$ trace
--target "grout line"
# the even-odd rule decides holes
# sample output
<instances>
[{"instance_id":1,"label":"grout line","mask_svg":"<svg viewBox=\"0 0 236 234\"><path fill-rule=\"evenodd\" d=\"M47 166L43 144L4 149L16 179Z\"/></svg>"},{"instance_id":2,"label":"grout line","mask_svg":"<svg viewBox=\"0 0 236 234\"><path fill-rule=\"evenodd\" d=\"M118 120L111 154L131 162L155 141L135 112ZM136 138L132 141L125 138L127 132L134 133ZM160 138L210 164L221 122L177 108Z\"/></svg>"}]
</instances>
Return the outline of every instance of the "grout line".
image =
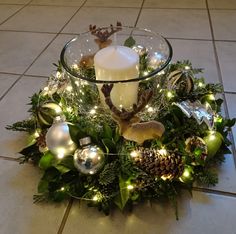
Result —
<instances>
[{"instance_id":1,"label":"grout line","mask_svg":"<svg viewBox=\"0 0 236 234\"><path fill-rule=\"evenodd\" d=\"M133 8L137 9L138 8L139 10L139 7L130 7L114 6L101 6L97 5L99 6L93 5L95 6L84 6L84 8L88 8L86 7L91 8ZM81 7L79 6L73 6L69 5L71 6L63 5L48 5L46 4L42 5L34 4L30 4L30 6L44 6L55 7L53 6L58 7Z\"/></svg>"},{"instance_id":2,"label":"grout line","mask_svg":"<svg viewBox=\"0 0 236 234\"><path fill-rule=\"evenodd\" d=\"M214 34L213 26L211 18L210 11L208 5L208 0L206 0L207 12L209 20L210 29L213 41L213 46L216 63L217 67L218 75L219 80L223 88L224 88L223 82L223 78L220 65L219 57L217 51ZM232 143L232 152L234 160L234 165L236 168L236 152L232 130L231 129L231 134L230 132L229 137ZM225 94L224 91L222 94L224 102L224 110L227 118L229 118L229 114L228 107Z\"/></svg>"},{"instance_id":3,"label":"grout line","mask_svg":"<svg viewBox=\"0 0 236 234\"><path fill-rule=\"evenodd\" d=\"M86 0L85 0L82 5L82 6L78 8L75 12L69 19L65 24L60 30L52 39L38 55L26 69L23 73L24 74L21 74L19 78L14 81L16 82L13 82L13 83L5 92L0 98L0 101L7 95L10 90L14 87L17 82L21 80L21 79L34 63L45 51L52 43L62 31L67 25L71 20L83 6L86 2Z\"/></svg>"},{"instance_id":4,"label":"grout line","mask_svg":"<svg viewBox=\"0 0 236 234\"><path fill-rule=\"evenodd\" d=\"M224 42L236 42L236 40L229 40L223 39L225 40L217 39L213 39L215 40L210 39L198 38L189 38L173 37L166 37L167 39L174 40L182 40L199 41L207 41ZM0 29L0 32L10 32L27 33L31 33L46 34L50 34L54 35L59 33L56 32L47 32L26 30L22 30L6 29ZM78 35L78 33L68 32L70 33L64 32L60 32L59 35L69 35L73 36L74 35Z\"/></svg>"},{"instance_id":5,"label":"grout line","mask_svg":"<svg viewBox=\"0 0 236 234\"><path fill-rule=\"evenodd\" d=\"M150 9L159 10L157 9L164 10L197 10L204 11L202 10L206 11L206 8L194 8L188 7L190 8L184 7L178 7L172 8L168 7L170 8L166 7L143 7L143 9Z\"/></svg>"},{"instance_id":6,"label":"grout line","mask_svg":"<svg viewBox=\"0 0 236 234\"><path fill-rule=\"evenodd\" d=\"M211 194L224 196L231 197L235 197L236 199L236 193L232 192L228 192L224 191L211 189L207 188L202 188L194 187L193 186L192 191L197 191L206 193L210 193Z\"/></svg>"},{"instance_id":7,"label":"grout line","mask_svg":"<svg viewBox=\"0 0 236 234\"><path fill-rule=\"evenodd\" d=\"M135 22L134 27L136 27L141 14L143 7L143 6L145 2L145 0L143 0L141 5L140 8L137 18Z\"/></svg>"},{"instance_id":8,"label":"grout line","mask_svg":"<svg viewBox=\"0 0 236 234\"><path fill-rule=\"evenodd\" d=\"M73 204L73 201L75 200L71 199L70 198L68 205L64 214L59 228L57 234L62 234L63 231L69 215L71 208Z\"/></svg>"},{"instance_id":9,"label":"grout line","mask_svg":"<svg viewBox=\"0 0 236 234\"><path fill-rule=\"evenodd\" d=\"M3 24L18 13L19 12L29 5L33 0L30 1L26 4L24 5L18 10L14 13L8 17L2 22L1 21L0 26Z\"/></svg>"},{"instance_id":10,"label":"grout line","mask_svg":"<svg viewBox=\"0 0 236 234\"><path fill-rule=\"evenodd\" d=\"M225 94L236 94L236 91L224 91Z\"/></svg>"},{"instance_id":11,"label":"grout line","mask_svg":"<svg viewBox=\"0 0 236 234\"><path fill-rule=\"evenodd\" d=\"M18 158L14 158L6 156L1 156L0 154L0 160L14 161L19 162L19 159Z\"/></svg>"}]
</instances>

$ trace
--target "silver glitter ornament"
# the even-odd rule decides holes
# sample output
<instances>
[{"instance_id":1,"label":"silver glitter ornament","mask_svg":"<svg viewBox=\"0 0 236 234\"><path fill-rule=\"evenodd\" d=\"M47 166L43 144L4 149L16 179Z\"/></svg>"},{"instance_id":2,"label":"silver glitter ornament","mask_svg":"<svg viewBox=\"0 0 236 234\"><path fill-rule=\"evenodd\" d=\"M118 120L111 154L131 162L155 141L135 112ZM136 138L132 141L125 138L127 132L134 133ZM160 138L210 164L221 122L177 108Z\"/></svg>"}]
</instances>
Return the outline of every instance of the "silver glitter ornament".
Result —
<instances>
[{"instance_id":1,"label":"silver glitter ornament","mask_svg":"<svg viewBox=\"0 0 236 234\"><path fill-rule=\"evenodd\" d=\"M87 138L83 138L80 140L80 144L82 147L82 149L77 149L74 154L74 165L81 173L86 174L94 174L98 172L104 164L105 157L103 152L98 146L92 145L91 146L91 141L90 137L85 137Z\"/></svg>"},{"instance_id":2,"label":"silver glitter ornament","mask_svg":"<svg viewBox=\"0 0 236 234\"><path fill-rule=\"evenodd\" d=\"M214 125L214 113L212 109L210 107L206 109L204 105L203 105L198 101L192 102L188 100L187 101L183 101L179 103L173 103L173 105L175 105L181 109L182 111L188 118L193 117L194 117L199 125L203 123L201 122L205 122L209 129L213 129Z\"/></svg>"},{"instance_id":3,"label":"silver glitter ornament","mask_svg":"<svg viewBox=\"0 0 236 234\"><path fill-rule=\"evenodd\" d=\"M47 133L46 136L46 144L48 148L52 153L56 155L60 158L64 157L62 156L73 154L76 148L77 148L75 143L71 139L69 130L68 123L64 122L56 122L49 128Z\"/></svg>"}]
</instances>

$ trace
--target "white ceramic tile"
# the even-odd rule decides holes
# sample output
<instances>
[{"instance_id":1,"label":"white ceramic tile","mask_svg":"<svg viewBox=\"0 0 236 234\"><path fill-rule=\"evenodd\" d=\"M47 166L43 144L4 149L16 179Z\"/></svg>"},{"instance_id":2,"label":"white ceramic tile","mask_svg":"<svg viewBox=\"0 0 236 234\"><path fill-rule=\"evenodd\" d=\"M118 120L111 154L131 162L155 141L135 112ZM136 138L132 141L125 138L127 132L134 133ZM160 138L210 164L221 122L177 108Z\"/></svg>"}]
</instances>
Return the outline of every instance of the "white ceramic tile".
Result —
<instances>
[{"instance_id":1,"label":"white ceramic tile","mask_svg":"<svg viewBox=\"0 0 236 234\"><path fill-rule=\"evenodd\" d=\"M90 24L100 26L110 26L108 25L113 24L115 25L117 21L119 21L124 25L134 26L137 17L139 12L139 9L122 8L108 8L84 7L77 13L63 31L63 32L70 33L80 33L86 31L88 31L89 27Z\"/></svg>"},{"instance_id":2,"label":"white ceramic tile","mask_svg":"<svg viewBox=\"0 0 236 234\"><path fill-rule=\"evenodd\" d=\"M7 90L19 76L15 75L5 74L0 74L0 98Z\"/></svg>"},{"instance_id":3,"label":"white ceramic tile","mask_svg":"<svg viewBox=\"0 0 236 234\"><path fill-rule=\"evenodd\" d=\"M141 7L142 4L142 0L118 0L120 1L112 0L87 0L85 6L89 6L106 7Z\"/></svg>"},{"instance_id":4,"label":"white ceramic tile","mask_svg":"<svg viewBox=\"0 0 236 234\"><path fill-rule=\"evenodd\" d=\"M34 5L49 5L66 6L81 6L83 4L84 0L34 0L29 4Z\"/></svg>"},{"instance_id":5,"label":"white ceramic tile","mask_svg":"<svg viewBox=\"0 0 236 234\"><path fill-rule=\"evenodd\" d=\"M236 40L236 29L235 25L236 19L236 10L211 10L210 12L213 28L215 39L220 40Z\"/></svg>"},{"instance_id":6,"label":"white ceramic tile","mask_svg":"<svg viewBox=\"0 0 236 234\"><path fill-rule=\"evenodd\" d=\"M235 72L236 56L236 42L216 42L217 51L219 59L221 71L222 72L224 88L227 91L232 91L236 92Z\"/></svg>"},{"instance_id":7,"label":"white ceramic tile","mask_svg":"<svg viewBox=\"0 0 236 234\"><path fill-rule=\"evenodd\" d=\"M42 32L59 32L61 29L67 22L77 9L76 7L69 7L49 6L27 6L21 11L5 23L0 26L0 29L5 30L31 31Z\"/></svg>"},{"instance_id":8,"label":"white ceramic tile","mask_svg":"<svg viewBox=\"0 0 236 234\"><path fill-rule=\"evenodd\" d=\"M23 73L26 69L40 53L52 39L54 35L45 34L31 33L9 32L5 32L1 31L0 34L0 55L1 53L0 60L0 71L4 72L15 73Z\"/></svg>"},{"instance_id":9,"label":"white ceramic tile","mask_svg":"<svg viewBox=\"0 0 236 234\"><path fill-rule=\"evenodd\" d=\"M0 115L0 133L1 131L0 140L0 155L4 156L15 157L19 157L18 153L26 144L26 134L21 132L10 131L5 129L6 126L14 123L15 122L23 120L29 117L29 113L27 112L30 106L26 104L30 101L29 97L31 97L34 93L39 91L43 86L46 82L46 79L34 77L23 77L9 92L2 100L0 103L1 114Z\"/></svg>"},{"instance_id":10,"label":"white ceramic tile","mask_svg":"<svg viewBox=\"0 0 236 234\"><path fill-rule=\"evenodd\" d=\"M149 28L157 32L158 32L166 37L179 38L205 39L210 39L211 37L208 16L206 10L179 9L143 9L138 22L138 26L144 28Z\"/></svg>"},{"instance_id":11,"label":"white ceramic tile","mask_svg":"<svg viewBox=\"0 0 236 234\"><path fill-rule=\"evenodd\" d=\"M190 60L191 63L192 61L193 66L197 68L204 68L204 72L203 75L206 79L207 82L212 82L217 83L219 82L217 73L217 69L215 60L213 47L212 42L207 41L181 40L169 40L173 48L173 61L182 60Z\"/></svg>"},{"instance_id":12,"label":"white ceramic tile","mask_svg":"<svg viewBox=\"0 0 236 234\"><path fill-rule=\"evenodd\" d=\"M95 209L81 206L76 202L73 206L64 229L63 234L77 234L79 229L81 233L97 233L128 234L132 233L141 234L160 234L164 233L171 234L198 234L202 233L213 234L235 234L236 232L235 213L236 199L231 197L226 197L210 194L206 194L198 192L193 192L193 198L186 194L179 200L179 212L180 220L176 222L173 208L167 205L153 204L151 206L147 204L136 206L132 213L127 214L127 213L122 214L119 210L114 211L111 216L106 216Z\"/></svg>"},{"instance_id":13,"label":"white ceramic tile","mask_svg":"<svg viewBox=\"0 0 236 234\"><path fill-rule=\"evenodd\" d=\"M61 51L65 44L67 42L75 36L69 35L59 35L45 51L35 62L30 68L27 72L27 74L33 75L37 75L48 76L54 71L56 70L56 68L53 64L53 63L57 63L60 58L60 55Z\"/></svg>"},{"instance_id":14,"label":"white ceramic tile","mask_svg":"<svg viewBox=\"0 0 236 234\"><path fill-rule=\"evenodd\" d=\"M153 8L206 8L206 5L204 0L177 0L179 1L173 0L164 0L166 1L160 0L146 0L144 3L144 7Z\"/></svg>"},{"instance_id":15,"label":"white ceramic tile","mask_svg":"<svg viewBox=\"0 0 236 234\"><path fill-rule=\"evenodd\" d=\"M0 24L5 20L12 15L23 6L17 5L0 5Z\"/></svg>"},{"instance_id":16,"label":"white ceramic tile","mask_svg":"<svg viewBox=\"0 0 236 234\"><path fill-rule=\"evenodd\" d=\"M236 1L234 0L208 0L208 4L209 8L216 9L236 9Z\"/></svg>"},{"instance_id":17,"label":"white ceramic tile","mask_svg":"<svg viewBox=\"0 0 236 234\"><path fill-rule=\"evenodd\" d=\"M0 199L1 212L0 219L0 233L3 234L43 234L41 233L48 234L57 233L66 207L66 203L58 204L45 203L43 204L33 204L33 196L37 191L37 185L41 175L38 168L37 168L32 165L20 165L16 162L4 160L0 159L0 184L1 188Z\"/></svg>"},{"instance_id":18,"label":"white ceramic tile","mask_svg":"<svg viewBox=\"0 0 236 234\"><path fill-rule=\"evenodd\" d=\"M228 108L230 118L236 118L236 94L226 94L226 97ZM233 127L233 132L235 145L236 147L236 126ZM236 154L235 157L236 159Z\"/></svg>"}]
</instances>

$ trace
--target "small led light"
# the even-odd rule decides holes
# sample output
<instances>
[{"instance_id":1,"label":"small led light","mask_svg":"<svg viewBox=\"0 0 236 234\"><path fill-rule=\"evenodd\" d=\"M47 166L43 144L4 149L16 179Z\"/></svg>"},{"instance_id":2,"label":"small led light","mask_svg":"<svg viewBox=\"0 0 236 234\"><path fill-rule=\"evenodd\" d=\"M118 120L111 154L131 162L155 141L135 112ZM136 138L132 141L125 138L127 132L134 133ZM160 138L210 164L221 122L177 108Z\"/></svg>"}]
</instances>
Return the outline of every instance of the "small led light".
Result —
<instances>
[{"instance_id":1,"label":"small led light","mask_svg":"<svg viewBox=\"0 0 236 234\"><path fill-rule=\"evenodd\" d=\"M167 150L163 148L157 151L162 155L165 156L167 155Z\"/></svg>"},{"instance_id":2,"label":"small led light","mask_svg":"<svg viewBox=\"0 0 236 234\"><path fill-rule=\"evenodd\" d=\"M128 185L127 188L129 190L133 190L134 188L134 186L132 185Z\"/></svg>"},{"instance_id":3,"label":"small led light","mask_svg":"<svg viewBox=\"0 0 236 234\"><path fill-rule=\"evenodd\" d=\"M185 170L183 174L184 177L189 177L190 176L190 172L187 170Z\"/></svg>"},{"instance_id":4,"label":"small led light","mask_svg":"<svg viewBox=\"0 0 236 234\"><path fill-rule=\"evenodd\" d=\"M72 67L74 69L78 69L78 65L77 64L73 64Z\"/></svg>"},{"instance_id":5,"label":"small led light","mask_svg":"<svg viewBox=\"0 0 236 234\"><path fill-rule=\"evenodd\" d=\"M173 92L168 91L167 94L168 99L169 98L173 98L175 96L171 93Z\"/></svg>"},{"instance_id":6,"label":"small led light","mask_svg":"<svg viewBox=\"0 0 236 234\"><path fill-rule=\"evenodd\" d=\"M215 99L214 95L213 94L209 94L208 97L208 99L214 101Z\"/></svg>"},{"instance_id":7,"label":"small led light","mask_svg":"<svg viewBox=\"0 0 236 234\"><path fill-rule=\"evenodd\" d=\"M90 109L90 114L93 115L97 112L95 111L97 110L93 109L91 111Z\"/></svg>"},{"instance_id":8,"label":"small led light","mask_svg":"<svg viewBox=\"0 0 236 234\"><path fill-rule=\"evenodd\" d=\"M65 150L61 148L62 149L58 149L58 152L57 157L60 159L64 158L65 152Z\"/></svg>"},{"instance_id":9,"label":"small led light","mask_svg":"<svg viewBox=\"0 0 236 234\"><path fill-rule=\"evenodd\" d=\"M189 66L185 66L185 70L190 70L190 67Z\"/></svg>"},{"instance_id":10,"label":"small led light","mask_svg":"<svg viewBox=\"0 0 236 234\"><path fill-rule=\"evenodd\" d=\"M66 189L63 187L62 186L60 190L63 191Z\"/></svg>"},{"instance_id":11,"label":"small led light","mask_svg":"<svg viewBox=\"0 0 236 234\"><path fill-rule=\"evenodd\" d=\"M96 195L91 199L94 201L98 201L99 198L98 195Z\"/></svg>"},{"instance_id":12,"label":"small led light","mask_svg":"<svg viewBox=\"0 0 236 234\"><path fill-rule=\"evenodd\" d=\"M66 89L68 92L72 91L72 86L68 85L66 88Z\"/></svg>"},{"instance_id":13,"label":"small led light","mask_svg":"<svg viewBox=\"0 0 236 234\"><path fill-rule=\"evenodd\" d=\"M153 107L148 107L147 111L149 112L153 112L154 111Z\"/></svg>"},{"instance_id":14,"label":"small led light","mask_svg":"<svg viewBox=\"0 0 236 234\"><path fill-rule=\"evenodd\" d=\"M204 86L203 82L199 82L198 85L199 87L203 87Z\"/></svg>"},{"instance_id":15,"label":"small led light","mask_svg":"<svg viewBox=\"0 0 236 234\"><path fill-rule=\"evenodd\" d=\"M73 111L72 107L68 107L65 109L69 112L72 112Z\"/></svg>"},{"instance_id":16,"label":"small led light","mask_svg":"<svg viewBox=\"0 0 236 234\"><path fill-rule=\"evenodd\" d=\"M138 152L134 150L134 151L131 152L130 155L133 159L134 158L138 156L140 154Z\"/></svg>"},{"instance_id":17,"label":"small led light","mask_svg":"<svg viewBox=\"0 0 236 234\"><path fill-rule=\"evenodd\" d=\"M146 76L148 75L148 72L146 71L144 71L143 75Z\"/></svg>"},{"instance_id":18,"label":"small led light","mask_svg":"<svg viewBox=\"0 0 236 234\"><path fill-rule=\"evenodd\" d=\"M35 137L38 138L40 136L38 131L36 130L34 134Z\"/></svg>"}]
</instances>

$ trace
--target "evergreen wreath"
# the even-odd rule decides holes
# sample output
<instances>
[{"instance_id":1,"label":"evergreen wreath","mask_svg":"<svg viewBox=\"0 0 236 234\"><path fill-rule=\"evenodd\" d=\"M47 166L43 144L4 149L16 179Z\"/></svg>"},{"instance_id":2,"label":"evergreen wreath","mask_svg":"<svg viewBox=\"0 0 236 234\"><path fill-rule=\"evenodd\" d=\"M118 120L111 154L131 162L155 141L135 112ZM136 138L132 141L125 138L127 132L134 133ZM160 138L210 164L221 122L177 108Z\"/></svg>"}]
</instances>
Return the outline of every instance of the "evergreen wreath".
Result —
<instances>
[{"instance_id":1,"label":"evergreen wreath","mask_svg":"<svg viewBox=\"0 0 236 234\"><path fill-rule=\"evenodd\" d=\"M235 119L227 119L221 115L221 106L224 101L216 96L223 92L221 85L217 84L206 84L204 78L200 76L202 69L194 69L189 61L179 61L170 65L154 78L140 82L139 89L141 94L151 89L152 96L148 104L141 100L142 108L137 115L144 121L159 120L165 127L165 132L160 138L148 139L140 144L134 141L125 139L121 134L118 127L111 114L110 110L100 103L98 89L85 81L78 83L69 76L64 75L60 61L57 65L57 72L49 77L46 87L31 97L30 106L30 118L20 121L6 127L14 131L24 131L28 133L28 144L21 152L21 163L32 162L43 171L43 175L38 185L38 194L34 195L34 201L39 202L47 200L59 202L65 199L72 198L87 202L89 206L95 207L107 214L116 206L123 210L145 200L158 200L169 199L176 209L177 205L176 198L183 188L192 191L193 183L209 186L215 185L218 181L216 166L224 162L224 154L230 153L229 147L231 143L226 136L235 123ZM113 86L105 85L104 94L109 104L109 90ZM94 68L84 68L87 75L94 77ZM140 56L140 67L145 67L145 54ZM57 140L58 134L63 134L66 139L62 143ZM57 144L65 144L62 152ZM124 110L117 110L119 114L126 114ZM128 38L127 43L133 42L132 38ZM93 158L85 158L89 153Z\"/></svg>"}]
</instances>

